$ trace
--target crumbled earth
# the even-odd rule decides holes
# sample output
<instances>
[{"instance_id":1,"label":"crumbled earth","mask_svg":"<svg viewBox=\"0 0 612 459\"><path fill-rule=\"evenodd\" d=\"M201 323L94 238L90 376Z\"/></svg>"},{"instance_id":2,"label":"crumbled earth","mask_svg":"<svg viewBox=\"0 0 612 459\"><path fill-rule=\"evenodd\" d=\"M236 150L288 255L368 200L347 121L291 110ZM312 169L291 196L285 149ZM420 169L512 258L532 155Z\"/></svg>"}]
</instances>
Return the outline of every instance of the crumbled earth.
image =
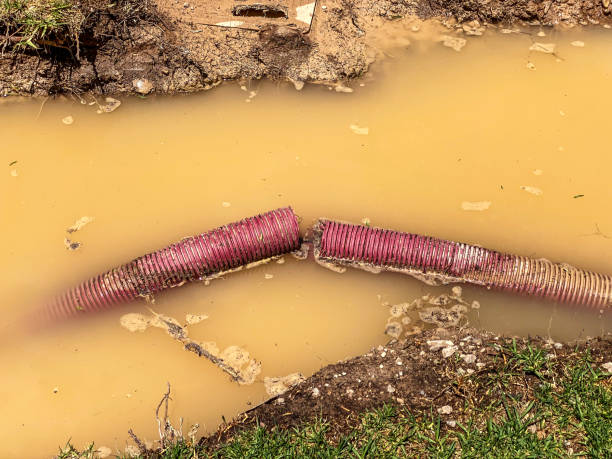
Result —
<instances>
[{"instance_id":1,"label":"crumbled earth","mask_svg":"<svg viewBox=\"0 0 612 459\"><path fill-rule=\"evenodd\" d=\"M276 426L283 429L297 427L318 417L327 420L337 436L349 433L362 412L380 407L384 403L403 406L412 412L435 412L446 417L449 422L462 422L462 416L475 406L486 406L495 402L498 395L488 390L487 377L504 373L503 368L510 356L511 339L471 329L454 332L438 329L372 349L369 353L325 367L296 386L243 414L236 420L221 426L216 434L202 438L200 444L212 450L242 429L258 425L270 428ZM570 363L589 349L594 365L603 368L612 358L612 335L569 344L563 344L536 338L515 340L519 348L526 344L547 350L546 359ZM507 395L524 399L540 384L536 369L533 374L526 373L520 384L514 384L508 388Z\"/></svg>"},{"instance_id":2,"label":"crumbled earth","mask_svg":"<svg viewBox=\"0 0 612 459\"><path fill-rule=\"evenodd\" d=\"M378 55L373 39L377 31L394 23L419 19L438 19L454 33L479 35L483 25L527 25L531 24L572 26L612 22L608 0L569 0L561 2L538 0L519 0L511 2L496 0L318 0L311 29L306 33L299 29L286 26L272 26L254 30L219 27L190 23L189 15L174 13L164 6L171 0L155 0L151 2L121 1L102 5L87 12L88 22L80 34L79 47L54 44L48 41L35 49L16 51L2 48L0 56L0 95L99 94L138 94L190 92L209 88L224 80L269 78L293 81L298 88L305 82L338 82L363 75ZM470 23L468 28L457 27L457 23Z\"/></svg>"}]
</instances>

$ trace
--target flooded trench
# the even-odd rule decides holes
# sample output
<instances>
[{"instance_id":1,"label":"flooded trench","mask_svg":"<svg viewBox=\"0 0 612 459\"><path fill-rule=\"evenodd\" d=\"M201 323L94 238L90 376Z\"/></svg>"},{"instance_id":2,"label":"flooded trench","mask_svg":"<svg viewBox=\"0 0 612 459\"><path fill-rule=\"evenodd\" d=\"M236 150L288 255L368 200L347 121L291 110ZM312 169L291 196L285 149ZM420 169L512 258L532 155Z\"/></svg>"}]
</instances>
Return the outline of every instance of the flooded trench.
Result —
<instances>
[{"instance_id":1,"label":"flooded trench","mask_svg":"<svg viewBox=\"0 0 612 459\"><path fill-rule=\"evenodd\" d=\"M263 379L299 372L307 376L322 366L358 354L390 339L384 332L394 305L430 295L451 294L451 287L431 287L402 274L337 273L288 256L264 266L159 294L152 305L143 301L33 332L24 322L45 297L97 273L184 237L266 210L290 204L302 218L302 229L324 216L467 242L503 251L559 261L608 274L612 274L612 201L609 125L612 35L606 30L551 32L545 38L527 34L491 34L469 40L461 52L409 34L386 51L388 57L348 93L311 85L298 92L291 85L262 82L227 84L200 95L126 100L115 112L96 114L97 106L70 101L5 102L1 105L0 196L3 318L0 322L3 414L0 424L0 456L49 456L70 437L75 445L97 444L124 451L129 427L145 439L157 439L154 410L169 381L172 387L171 419L184 418L184 433L196 422L203 434L267 398ZM462 322L504 334L541 335L560 341L612 331L611 314L465 287L462 294L469 306ZM208 360L198 358L157 328L131 333L119 325L125 313L151 314L150 309L185 323L187 314L209 317L188 327L191 338L214 343L221 349L238 345L262 366L252 385L237 385ZM528 50L536 42L556 43L555 54ZM84 215L94 219L75 233L65 231ZM417 313L404 328L425 327ZM66 250L65 239L82 244L77 250Z\"/></svg>"}]
</instances>

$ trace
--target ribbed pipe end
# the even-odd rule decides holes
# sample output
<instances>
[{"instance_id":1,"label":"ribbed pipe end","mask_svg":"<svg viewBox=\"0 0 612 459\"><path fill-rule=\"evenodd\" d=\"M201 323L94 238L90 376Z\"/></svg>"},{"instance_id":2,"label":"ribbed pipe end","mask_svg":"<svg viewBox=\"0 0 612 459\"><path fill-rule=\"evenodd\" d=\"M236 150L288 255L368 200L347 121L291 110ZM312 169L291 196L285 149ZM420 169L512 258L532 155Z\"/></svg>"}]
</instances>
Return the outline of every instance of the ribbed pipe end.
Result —
<instances>
[{"instance_id":1,"label":"ribbed pipe end","mask_svg":"<svg viewBox=\"0 0 612 459\"><path fill-rule=\"evenodd\" d=\"M472 245L384 229L320 219L315 228L315 253L318 258L326 262L355 266L363 264L382 269L430 275L481 285L485 287L543 297L553 301L577 304L606 309L612 307L612 278L606 275L582 270L563 264L557 264L544 260L505 254Z\"/></svg>"},{"instance_id":2,"label":"ribbed pipe end","mask_svg":"<svg viewBox=\"0 0 612 459\"><path fill-rule=\"evenodd\" d=\"M89 279L58 297L45 307L46 319L55 319L64 318L84 312L90 312L111 308L118 304L130 301L138 297L144 297L191 281L200 280L217 273L234 269L247 264L283 254L298 249L300 244L298 218L290 207L278 209L223 226L202 234L184 239L163 249L150 253L112 270Z\"/></svg>"}]
</instances>

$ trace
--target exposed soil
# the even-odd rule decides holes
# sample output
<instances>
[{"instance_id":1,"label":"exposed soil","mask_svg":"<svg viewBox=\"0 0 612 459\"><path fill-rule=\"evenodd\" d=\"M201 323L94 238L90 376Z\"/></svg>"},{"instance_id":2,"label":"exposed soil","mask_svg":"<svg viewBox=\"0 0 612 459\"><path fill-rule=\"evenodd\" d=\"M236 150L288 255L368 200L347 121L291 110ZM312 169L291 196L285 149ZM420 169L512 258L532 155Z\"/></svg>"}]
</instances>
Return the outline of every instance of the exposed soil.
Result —
<instances>
[{"instance_id":1,"label":"exposed soil","mask_svg":"<svg viewBox=\"0 0 612 459\"><path fill-rule=\"evenodd\" d=\"M480 409L498 401L500 394L490 389L489 376L507 373L506 363L510 357L508 349L513 340L471 329L453 333L443 330L431 330L405 340L391 342L386 346L380 346L361 356L325 367L288 391L244 413L235 420L220 427L216 434L202 438L200 443L212 450L229 439L241 429L259 424L268 428L275 426L282 428L297 427L317 417L327 420L333 430L330 434L338 436L349 433L359 419L359 414L387 403L404 406L413 413L441 413L446 421L462 422L465 415L475 408ZM589 349L595 367L612 360L612 336L569 344L556 343L539 339L517 339L517 348L523 348L526 343L548 350L547 358L559 363L552 371L561 371L565 364L570 364ZM533 390L541 383L536 370L531 375L527 370L519 382L510 385L504 394L523 400L531 400Z\"/></svg>"},{"instance_id":2,"label":"exposed soil","mask_svg":"<svg viewBox=\"0 0 612 459\"><path fill-rule=\"evenodd\" d=\"M497 0L327 0L317 2L313 21L309 31L289 26L272 26L254 30L210 26L195 22L192 12L208 0L195 0L186 4L175 0L154 0L150 3L124 0L87 11L87 21L80 35L79 46L44 43L36 50L4 50L0 58L0 95L22 95L77 94L88 92L96 94L159 93L191 92L209 88L224 80L270 78L295 81L298 88L302 82L337 82L357 77L365 73L378 54L372 38L376 31L395 21L418 19L439 19L448 27L462 33L456 26L457 22L479 21L479 25L490 24L495 25L508 24L579 25L612 23L611 7L607 0L570 0L557 2L553 0L519 0L512 2Z\"/></svg>"}]
</instances>

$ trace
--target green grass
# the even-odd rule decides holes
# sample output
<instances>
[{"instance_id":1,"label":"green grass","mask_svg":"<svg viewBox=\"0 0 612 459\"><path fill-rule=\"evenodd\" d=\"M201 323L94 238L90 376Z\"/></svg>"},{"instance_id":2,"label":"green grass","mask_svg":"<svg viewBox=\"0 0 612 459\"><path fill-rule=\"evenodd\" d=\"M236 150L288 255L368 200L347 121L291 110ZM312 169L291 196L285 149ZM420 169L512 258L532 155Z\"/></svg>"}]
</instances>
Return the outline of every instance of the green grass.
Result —
<instances>
[{"instance_id":1,"label":"green grass","mask_svg":"<svg viewBox=\"0 0 612 459\"><path fill-rule=\"evenodd\" d=\"M297 428L290 429L251 427L238 431L230 440L209 450L182 440L146 457L179 458L205 457L220 458L275 458L298 457L313 458L420 457L443 458L538 458L578 456L596 458L612 458L612 395L610 376L595 365L588 351L563 364L549 357L547 350L529 346L519 346L514 341L501 349L501 356L491 372L470 377L475 396L487 395L480 404L466 400L463 409L453 413L456 424L451 427L436 414L434 405L428 412L412 413L405 409L387 405L352 419L353 427L347 432L337 434L337 427L320 418ZM62 459L85 457L68 445Z\"/></svg>"},{"instance_id":2,"label":"green grass","mask_svg":"<svg viewBox=\"0 0 612 459\"><path fill-rule=\"evenodd\" d=\"M0 0L0 43L3 49L10 46L16 49L32 48L36 49L53 38L57 41L57 45L62 45L66 37L75 42L78 41L78 35L85 18L79 7L70 0Z\"/></svg>"}]
</instances>

